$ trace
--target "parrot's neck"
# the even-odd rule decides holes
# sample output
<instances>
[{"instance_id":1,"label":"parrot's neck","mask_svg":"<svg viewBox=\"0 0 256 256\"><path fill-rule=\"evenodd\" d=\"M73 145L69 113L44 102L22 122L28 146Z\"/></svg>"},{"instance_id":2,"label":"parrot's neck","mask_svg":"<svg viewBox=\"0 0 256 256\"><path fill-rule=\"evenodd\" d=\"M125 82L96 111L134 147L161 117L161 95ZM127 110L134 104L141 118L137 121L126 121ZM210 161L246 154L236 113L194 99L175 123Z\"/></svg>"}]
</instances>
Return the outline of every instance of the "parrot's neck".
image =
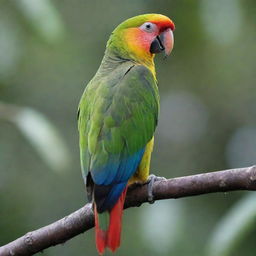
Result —
<instances>
[{"instance_id":1,"label":"parrot's neck","mask_svg":"<svg viewBox=\"0 0 256 256\"><path fill-rule=\"evenodd\" d=\"M156 75L154 61L154 56L153 56L150 58L148 58L137 60L136 59L129 56L127 56L123 57L111 52L111 51L106 50L105 54L101 63L100 67L98 71L99 72L102 74L107 74L109 73L115 69L121 65L119 64L131 64L143 65L147 67L152 73L155 78L156 78Z\"/></svg>"},{"instance_id":2,"label":"parrot's neck","mask_svg":"<svg viewBox=\"0 0 256 256\"><path fill-rule=\"evenodd\" d=\"M122 58L120 58L106 51L101 63L99 70L102 74L106 73L107 74L119 67L120 65L125 64L132 64L132 62L130 60Z\"/></svg>"}]
</instances>

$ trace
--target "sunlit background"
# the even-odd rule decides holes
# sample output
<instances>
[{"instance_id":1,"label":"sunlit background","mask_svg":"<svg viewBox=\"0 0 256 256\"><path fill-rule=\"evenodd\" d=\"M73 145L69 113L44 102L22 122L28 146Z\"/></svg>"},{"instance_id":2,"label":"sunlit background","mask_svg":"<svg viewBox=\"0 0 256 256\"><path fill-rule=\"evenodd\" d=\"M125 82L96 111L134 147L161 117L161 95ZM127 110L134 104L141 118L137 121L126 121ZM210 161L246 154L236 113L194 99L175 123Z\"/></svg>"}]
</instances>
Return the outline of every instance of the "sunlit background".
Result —
<instances>
[{"instance_id":1,"label":"sunlit background","mask_svg":"<svg viewBox=\"0 0 256 256\"><path fill-rule=\"evenodd\" d=\"M167 177L173 177L251 165L256 163L256 0L161 0L113 1L57 0L2 0L0 6L0 245L7 243L29 231L46 225L61 218L84 205L86 201L85 191L80 169L76 115L78 102L85 86L95 73L100 63L109 34L124 19L143 13L162 13L172 18L176 24L174 52L166 61L162 56L157 56L156 63L161 99L161 111L151 168L153 173ZM233 256L255 256L256 246L256 194L245 192L215 194L183 199L161 201L154 204L126 210L124 215L122 245L116 255L124 255ZM94 229L61 245L46 250L38 255L97 255L94 243Z\"/></svg>"}]
</instances>

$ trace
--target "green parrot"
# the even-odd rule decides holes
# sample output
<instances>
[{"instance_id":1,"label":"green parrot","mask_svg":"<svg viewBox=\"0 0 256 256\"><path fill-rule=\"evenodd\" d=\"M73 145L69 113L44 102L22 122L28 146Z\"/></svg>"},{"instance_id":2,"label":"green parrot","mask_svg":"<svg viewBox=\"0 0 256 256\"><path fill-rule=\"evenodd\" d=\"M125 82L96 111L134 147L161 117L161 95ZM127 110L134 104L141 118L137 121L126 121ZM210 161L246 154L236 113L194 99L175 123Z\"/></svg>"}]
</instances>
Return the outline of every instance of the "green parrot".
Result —
<instances>
[{"instance_id":1,"label":"green parrot","mask_svg":"<svg viewBox=\"0 0 256 256\"><path fill-rule=\"evenodd\" d=\"M154 140L154 134L158 119L159 105L159 95L154 64L154 57L156 53L164 52L168 56L173 48L174 41L173 36L174 24L168 17L158 14L145 14L128 19L119 25L112 33L107 43L105 54L98 70L95 75L86 87L80 101L78 113L78 125L80 140L80 154L83 178L85 182L89 199L94 203L96 247L100 255L104 254L105 247L115 251L120 245L121 223L123 207L126 194L127 186L135 182L145 183L149 176L149 169Z\"/></svg>"}]
</instances>

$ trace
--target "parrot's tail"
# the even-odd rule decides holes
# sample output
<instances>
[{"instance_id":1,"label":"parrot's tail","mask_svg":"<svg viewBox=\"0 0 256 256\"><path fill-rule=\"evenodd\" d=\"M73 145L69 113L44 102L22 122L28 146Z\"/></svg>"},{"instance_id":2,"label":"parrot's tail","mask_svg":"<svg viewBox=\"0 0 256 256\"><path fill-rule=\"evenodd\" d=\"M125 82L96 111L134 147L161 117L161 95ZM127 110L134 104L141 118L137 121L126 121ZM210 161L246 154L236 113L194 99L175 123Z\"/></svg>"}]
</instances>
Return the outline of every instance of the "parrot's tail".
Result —
<instances>
[{"instance_id":1,"label":"parrot's tail","mask_svg":"<svg viewBox=\"0 0 256 256\"><path fill-rule=\"evenodd\" d=\"M107 247L112 251L114 252L120 245L121 229L122 223L122 217L123 207L127 190L127 188L125 188L125 189L122 193L117 202L110 212L97 213L96 206L94 207L95 219L95 228L96 246L99 254L102 255Z\"/></svg>"}]
</instances>

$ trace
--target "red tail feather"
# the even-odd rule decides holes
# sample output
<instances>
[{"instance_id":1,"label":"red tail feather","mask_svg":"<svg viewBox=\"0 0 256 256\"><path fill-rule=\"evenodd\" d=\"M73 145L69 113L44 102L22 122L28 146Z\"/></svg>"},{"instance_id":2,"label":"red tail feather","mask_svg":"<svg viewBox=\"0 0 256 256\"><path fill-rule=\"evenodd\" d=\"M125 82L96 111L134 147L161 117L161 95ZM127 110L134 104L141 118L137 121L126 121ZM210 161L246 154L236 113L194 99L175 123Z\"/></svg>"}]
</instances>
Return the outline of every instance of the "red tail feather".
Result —
<instances>
[{"instance_id":1,"label":"red tail feather","mask_svg":"<svg viewBox=\"0 0 256 256\"><path fill-rule=\"evenodd\" d=\"M96 208L96 204L94 208L95 220L95 233L96 245L98 253L101 255L103 254L106 247L106 243L107 231L101 230L99 226L98 214Z\"/></svg>"},{"instance_id":2,"label":"red tail feather","mask_svg":"<svg viewBox=\"0 0 256 256\"><path fill-rule=\"evenodd\" d=\"M106 247L108 247L110 250L114 252L120 245L122 218L123 207L127 190L127 188L125 188L125 189L122 193L117 202L110 212L109 223L108 230L105 231L100 229L99 224L98 218L98 214L96 210L96 206L94 207L95 219L95 224L96 246L99 254L101 255L103 254Z\"/></svg>"}]
</instances>

